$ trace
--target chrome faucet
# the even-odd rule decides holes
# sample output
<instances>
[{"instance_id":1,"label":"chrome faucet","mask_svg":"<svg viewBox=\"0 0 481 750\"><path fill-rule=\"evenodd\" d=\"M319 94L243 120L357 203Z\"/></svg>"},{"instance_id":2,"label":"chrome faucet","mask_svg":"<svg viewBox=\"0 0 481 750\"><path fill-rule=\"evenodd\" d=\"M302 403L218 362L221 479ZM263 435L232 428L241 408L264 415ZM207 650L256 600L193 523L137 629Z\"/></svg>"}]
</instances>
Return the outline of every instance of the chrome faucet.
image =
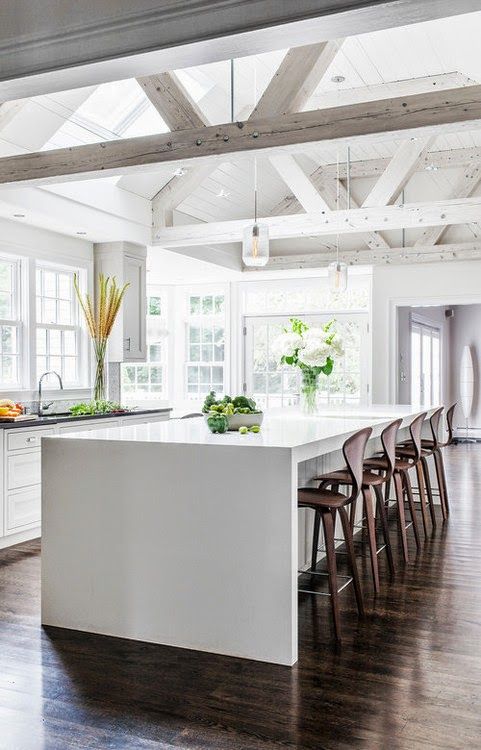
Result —
<instances>
[{"instance_id":1,"label":"chrome faucet","mask_svg":"<svg viewBox=\"0 0 481 750\"><path fill-rule=\"evenodd\" d=\"M43 408L49 408L53 402L49 402L48 404L42 405L42 383L44 378L49 375L55 375L59 381L60 389L63 390L63 384L61 376L55 371L47 371L42 374L39 379L38 388L39 399L38 410L38 415L41 416L43 415Z\"/></svg>"}]
</instances>

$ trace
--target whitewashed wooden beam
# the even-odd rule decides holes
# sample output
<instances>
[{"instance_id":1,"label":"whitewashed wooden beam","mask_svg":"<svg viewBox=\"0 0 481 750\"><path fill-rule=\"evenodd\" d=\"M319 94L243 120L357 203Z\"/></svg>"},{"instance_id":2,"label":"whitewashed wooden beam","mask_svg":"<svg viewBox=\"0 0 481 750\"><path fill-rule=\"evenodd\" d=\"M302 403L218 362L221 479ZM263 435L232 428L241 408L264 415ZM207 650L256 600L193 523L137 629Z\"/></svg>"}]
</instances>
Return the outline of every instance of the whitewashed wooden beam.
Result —
<instances>
[{"instance_id":1,"label":"whitewashed wooden beam","mask_svg":"<svg viewBox=\"0 0 481 750\"><path fill-rule=\"evenodd\" d=\"M167 72L156 75L138 78L137 81L144 91L171 131L183 130L191 128L199 128L210 124L201 110L174 73Z\"/></svg>"},{"instance_id":2,"label":"whitewashed wooden beam","mask_svg":"<svg viewBox=\"0 0 481 750\"><path fill-rule=\"evenodd\" d=\"M318 188L323 197L332 211L344 208L350 208L355 209L359 207L353 196L349 196L346 188L344 184L341 180L325 180ZM376 231L369 231L362 234L362 239L370 250L389 250L390 245L380 232Z\"/></svg>"},{"instance_id":3,"label":"whitewashed wooden beam","mask_svg":"<svg viewBox=\"0 0 481 750\"><path fill-rule=\"evenodd\" d=\"M295 153L306 151L315 144L351 143L356 137L365 141L391 140L398 135L409 137L470 129L481 122L481 85L452 90L318 111L303 112L241 123L230 123L204 128L118 140L13 156L0 159L0 184L30 183L34 184L111 175L132 171L152 170L156 165L195 160L223 161L234 156L279 149Z\"/></svg>"},{"instance_id":4,"label":"whitewashed wooden beam","mask_svg":"<svg viewBox=\"0 0 481 750\"><path fill-rule=\"evenodd\" d=\"M318 210L329 210L330 207L305 173L298 163L293 155L286 153L276 153L269 157L270 162L286 185L296 197L303 209L307 212L314 212Z\"/></svg>"},{"instance_id":5,"label":"whitewashed wooden beam","mask_svg":"<svg viewBox=\"0 0 481 750\"><path fill-rule=\"evenodd\" d=\"M352 266L359 265L384 265L388 264L397 265L416 263L461 260L481 259L481 241L452 244L424 246L420 247L399 247L391 248L388 252L370 251L345 251L340 253L340 260ZM293 270L323 268L335 258L335 252L322 252L300 255L271 256L268 263L263 269L247 268L242 269L247 273L269 270Z\"/></svg>"},{"instance_id":6,"label":"whitewashed wooden beam","mask_svg":"<svg viewBox=\"0 0 481 750\"><path fill-rule=\"evenodd\" d=\"M376 182L363 202L363 207L384 206L392 204L397 198L426 154L433 139L418 137L401 143L383 173Z\"/></svg>"},{"instance_id":7,"label":"whitewashed wooden beam","mask_svg":"<svg viewBox=\"0 0 481 750\"><path fill-rule=\"evenodd\" d=\"M326 42L293 49L288 51L248 120L263 116L269 117L294 112L303 107L319 83L341 45L343 40ZM159 76L164 84L153 85L149 77L146 84L146 92L162 115L162 107L170 119L169 126L172 131L187 127L199 127L210 124L204 119L199 122L200 112L173 74L164 74L167 78ZM203 166L191 167L188 173L174 178L165 189L161 190L153 199L153 227L171 225L173 211L208 178L215 168L211 167L210 171ZM191 122L185 124L186 116L191 118ZM182 116L177 115L179 110Z\"/></svg>"},{"instance_id":8,"label":"whitewashed wooden beam","mask_svg":"<svg viewBox=\"0 0 481 750\"><path fill-rule=\"evenodd\" d=\"M458 71L443 74L411 78L393 81L386 81L378 84L361 86L350 88L339 88L335 90L320 91L313 96L310 101L310 107L319 109L356 104L368 101L382 100L400 96L429 93L435 90L443 90L467 86L475 85L477 81Z\"/></svg>"},{"instance_id":9,"label":"whitewashed wooden beam","mask_svg":"<svg viewBox=\"0 0 481 750\"><path fill-rule=\"evenodd\" d=\"M302 110L318 86L342 45L344 39L338 39L289 49L280 65L254 109L249 119L258 119L296 112Z\"/></svg>"},{"instance_id":10,"label":"whitewashed wooden beam","mask_svg":"<svg viewBox=\"0 0 481 750\"><path fill-rule=\"evenodd\" d=\"M465 170L456 183L450 196L455 199L462 199L471 196L481 180L481 159L479 162L471 165ZM449 226L444 224L437 226L432 226L425 230L415 243L416 247L427 245L436 245L440 240ZM481 218L480 215L478 222Z\"/></svg>"},{"instance_id":11,"label":"whitewashed wooden beam","mask_svg":"<svg viewBox=\"0 0 481 750\"><path fill-rule=\"evenodd\" d=\"M417 203L380 207L298 214L286 216L260 218L259 222L268 225L271 239L279 239L309 236L329 236L335 234L356 234L374 230L390 230L477 222L481 213L481 197L472 197L467 199ZM156 233L155 243L167 248L200 245L207 243L218 244L240 241L245 228L251 224L251 219L243 219L167 228Z\"/></svg>"}]
</instances>

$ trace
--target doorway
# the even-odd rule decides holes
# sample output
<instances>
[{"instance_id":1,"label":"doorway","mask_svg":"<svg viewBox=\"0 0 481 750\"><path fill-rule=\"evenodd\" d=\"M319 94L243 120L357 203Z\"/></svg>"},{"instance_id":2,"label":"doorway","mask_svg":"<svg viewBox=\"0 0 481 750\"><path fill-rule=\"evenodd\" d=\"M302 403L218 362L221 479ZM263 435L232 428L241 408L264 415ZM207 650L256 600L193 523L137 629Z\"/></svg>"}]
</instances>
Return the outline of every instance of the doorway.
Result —
<instances>
[{"instance_id":1,"label":"doorway","mask_svg":"<svg viewBox=\"0 0 481 750\"><path fill-rule=\"evenodd\" d=\"M440 328L424 322L413 316L411 323L411 403L427 406L441 402L441 332Z\"/></svg>"}]
</instances>

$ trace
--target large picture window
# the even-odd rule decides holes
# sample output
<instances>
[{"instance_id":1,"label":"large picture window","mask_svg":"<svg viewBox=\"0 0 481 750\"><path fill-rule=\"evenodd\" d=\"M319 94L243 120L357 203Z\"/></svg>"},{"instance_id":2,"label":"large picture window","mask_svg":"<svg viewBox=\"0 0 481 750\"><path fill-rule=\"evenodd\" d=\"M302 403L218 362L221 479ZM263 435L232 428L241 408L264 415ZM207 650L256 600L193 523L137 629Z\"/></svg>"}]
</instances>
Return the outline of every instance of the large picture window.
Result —
<instances>
[{"instance_id":1,"label":"large picture window","mask_svg":"<svg viewBox=\"0 0 481 750\"><path fill-rule=\"evenodd\" d=\"M36 340L36 364L37 378L46 371L54 370L61 376L65 386L77 386L80 380L79 351L81 330L78 321L78 313L73 284L74 272L48 267L37 267L36 276L36 313L37 317Z\"/></svg>"},{"instance_id":2,"label":"large picture window","mask_svg":"<svg viewBox=\"0 0 481 750\"><path fill-rule=\"evenodd\" d=\"M20 360L22 327L21 316L20 285L20 261L0 258L0 388L20 387Z\"/></svg>"},{"instance_id":3,"label":"large picture window","mask_svg":"<svg viewBox=\"0 0 481 750\"><path fill-rule=\"evenodd\" d=\"M186 374L187 397L191 400L198 400L205 396L210 390L214 390L218 394L223 394L224 390L225 348L225 298L223 294L189 294L188 301Z\"/></svg>"},{"instance_id":4,"label":"large picture window","mask_svg":"<svg viewBox=\"0 0 481 750\"><path fill-rule=\"evenodd\" d=\"M126 364L122 366L122 392L129 397L134 396L138 399L161 399L166 398L166 367L165 344L166 325L163 296L153 293L148 295L147 304L147 362L140 364Z\"/></svg>"}]
</instances>

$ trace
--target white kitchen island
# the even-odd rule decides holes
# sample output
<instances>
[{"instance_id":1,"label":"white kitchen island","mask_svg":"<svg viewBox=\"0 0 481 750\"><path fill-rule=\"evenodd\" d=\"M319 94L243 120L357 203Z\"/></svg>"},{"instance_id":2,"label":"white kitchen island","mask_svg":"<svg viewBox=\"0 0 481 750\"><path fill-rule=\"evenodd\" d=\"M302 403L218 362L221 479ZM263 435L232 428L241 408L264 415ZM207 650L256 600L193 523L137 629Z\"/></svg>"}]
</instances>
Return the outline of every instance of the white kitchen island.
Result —
<instances>
[{"instance_id":1,"label":"white kitchen island","mask_svg":"<svg viewBox=\"0 0 481 750\"><path fill-rule=\"evenodd\" d=\"M288 411L266 415L261 433L212 435L201 418L123 427L43 438L42 443L42 624L290 665L297 661L297 570L309 556L309 549L299 551L307 537L307 512L297 510L297 486L311 481L316 472L342 466L341 446L347 436L369 424L376 439L387 422L400 416L408 423L417 410L406 406L377 406L353 411L321 414L311 417ZM378 445L374 439L368 446L371 453Z\"/></svg>"}]
</instances>

